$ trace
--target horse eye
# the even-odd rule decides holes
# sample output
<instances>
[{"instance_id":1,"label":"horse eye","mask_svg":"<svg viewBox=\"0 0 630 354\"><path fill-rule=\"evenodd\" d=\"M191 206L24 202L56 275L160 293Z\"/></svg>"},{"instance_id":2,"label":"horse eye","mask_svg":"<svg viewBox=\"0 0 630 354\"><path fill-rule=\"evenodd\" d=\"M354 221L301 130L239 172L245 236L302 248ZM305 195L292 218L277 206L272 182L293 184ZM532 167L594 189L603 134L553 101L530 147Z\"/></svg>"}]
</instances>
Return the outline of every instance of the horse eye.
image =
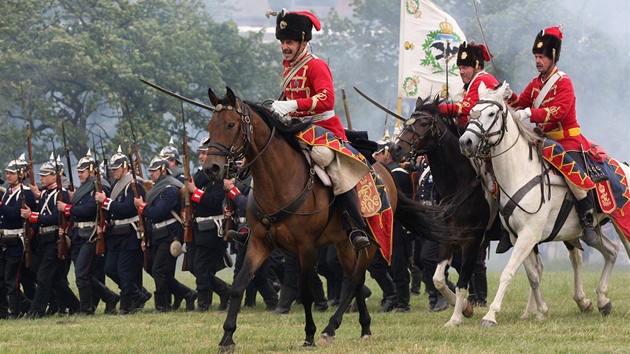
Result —
<instances>
[{"instance_id":1,"label":"horse eye","mask_svg":"<svg viewBox=\"0 0 630 354\"><path fill-rule=\"evenodd\" d=\"M234 122L231 122L227 124L227 128L230 129L234 128L235 124Z\"/></svg>"},{"instance_id":2,"label":"horse eye","mask_svg":"<svg viewBox=\"0 0 630 354\"><path fill-rule=\"evenodd\" d=\"M472 111L469 113L469 117L473 119L479 119L481 115L481 111Z\"/></svg>"}]
</instances>

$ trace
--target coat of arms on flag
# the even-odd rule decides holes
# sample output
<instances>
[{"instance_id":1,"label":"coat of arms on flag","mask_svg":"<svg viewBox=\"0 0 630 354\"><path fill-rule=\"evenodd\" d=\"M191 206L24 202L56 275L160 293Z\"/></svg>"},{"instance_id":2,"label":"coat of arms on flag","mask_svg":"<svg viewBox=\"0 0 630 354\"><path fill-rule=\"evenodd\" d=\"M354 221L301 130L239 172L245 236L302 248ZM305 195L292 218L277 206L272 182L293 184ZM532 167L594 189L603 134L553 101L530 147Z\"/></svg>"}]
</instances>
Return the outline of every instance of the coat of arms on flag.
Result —
<instances>
[{"instance_id":1,"label":"coat of arms on flag","mask_svg":"<svg viewBox=\"0 0 630 354\"><path fill-rule=\"evenodd\" d=\"M454 19L429 0L402 0L401 17L400 54L398 96L402 98L425 97L439 93L445 99L448 91L450 99L459 100L453 94L461 94L461 81L456 63L456 59L459 46L466 38Z\"/></svg>"}]
</instances>

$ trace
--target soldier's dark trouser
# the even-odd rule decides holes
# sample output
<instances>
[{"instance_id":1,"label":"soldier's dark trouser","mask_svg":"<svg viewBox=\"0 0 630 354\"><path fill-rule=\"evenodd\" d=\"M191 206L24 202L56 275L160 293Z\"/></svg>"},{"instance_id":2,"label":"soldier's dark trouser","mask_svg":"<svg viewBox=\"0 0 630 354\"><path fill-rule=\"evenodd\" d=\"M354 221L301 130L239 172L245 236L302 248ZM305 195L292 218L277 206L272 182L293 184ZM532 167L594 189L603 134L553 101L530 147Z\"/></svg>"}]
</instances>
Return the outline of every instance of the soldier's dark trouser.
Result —
<instances>
[{"instance_id":1,"label":"soldier's dark trouser","mask_svg":"<svg viewBox=\"0 0 630 354\"><path fill-rule=\"evenodd\" d=\"M299 294L298 290L300 281L299 274L299 261L298 256L286 255L283 269L282 286L280 292L279 302L276 311L278 313L288 313L293 302Z\"/></svg>"},{"instance_id":2,"label":"soldier's dark trouser","mask_svg":"<svg viewBox=\"0 0 630 354\"><path fill-rule=\"evenodd\" d=\"M440 297L442 296L436 288L434 284L433 279L437 265L439 244L434 241L425 240L422 248L421 257L421 261L423 272L423 281L425 284L429 297L429 302L431 306L435 305Z\"/></svg>"},{"instance_id":3,"label":"soldier's dark trouser","mask_svg":"<svg viewBox=\"0 0 630 354\"><path fill-rule=\"evenodd\" d=\"M56 241L43 244L39 243L34 263L37 269L36 276L36 291L29 310L29 316L34 317L43 317L46 313L46 309L52 297L54 287L57 282L61 282L63 280L58 278L60 273L57 269L63 265L63 261L58 258Z\"/></svg>"},{"instance_id":4,"label":"soldier's dark trouser","mask_svg":"<svg viewBox=\"0 0 630 354\"><path fill-rule=\"evenodd\" d=\"M378 311L381 312L389 312L395 307L396 299L396 287L389 272L389 268L386 261L382 256L380 252L377 252L371 262L367 269L370 273L371 277L377 282L383 293L383 297L381 301L381 306Z\"/></svg>"},{"instance_id":5,"label":"soldier's dark trouser","mask_svg":"<svg viewBox=\"0 0 630 354\"><path fill-rule=\"evenodd\" d=\"M166 242L151 245L151 253L153 261L152 269L152 273L155 284L155 303L156 311L162 312L171 310L170 297L171 293L182 298L186 298L193 290L177 281L174 276L176 264L176 258L171 255L170 250L170 243Z\"/></svg>"},{"instance_id":6,"label":"soldier's dark trouser","mask_svg":"<svg viewBox=\"0 0 630 354\"><path fill-rule=\"evenodd\" d=\"M220 286L223 292L228 291L222 287L223 283L216 279L216 272L220 267L225 250L217 248L202 246L204 245L196 244L194 266L196 282L196 290L201 295L198 300L198 306L200 309L207 310L211 303L211 295L214 290L212 285L216 284Z\"/></svg>"},{"instance_id":7,"label":"soldier's dark trouser","mask_svg":"<svg viewBox=\"0 0 630 354\"><path fill-rule=\"evenodd\" d=\"M21 310L21 300L22 294L19 287L20 281L20 269L24 269L24 263L21 256L15 257L5 257L4 268L4 280L5 290L8 297L9 318L16 318L20 316Z\"/></svg>"},{"instance_id":8,"label":"soldier's dark trouser","mask_svg":"<svg viewBox=\"0 0 630 354\"><path fill-rule=\"evenodd\" d=\"M8 318L9 314L9 307L4 278L4 273L6 260L1 251L0 253L0 319L4 319Z\"/></svg>"},{"instance_id":9,"label":"soldier's dark trouser","mask_svg":"<svg viewBox=\"0 0 630 354\"><path fill-rule=\"evenodd\" d=\"M142 267L143 257L139 242L136 244L129 244L129 233L122 235L109 235L107 242L107 254L104 268L105 274L119 286L121 299L120 304L120 310L122 314L126 314L133 310L133 302L138 300L145 295L141 294L142 284L138 284L139 275L142 276Z\"/></svg>"},{"instance_id":10,"label":"soldier's dark trouser","mask_svg":"<svg viewBox=\"0 0 630 354\"><path fill-rule=\"evenodd\" d=\"M268 271L269 259L266 259L257 271L248 288L252 287L260 293L268 309L275 308L278 304L279 298L272 286L271 281L268 277L269 269ZM236 258L234 266L234 279L236 277L242 268L245 256L247 245L237 245L236 252ZM246 298L245 301L246 305L255 306L255 298Z\"/></svg>"},{"instance_id":11,"label":"soldier's dark trouser","mask_svg":"<svg viewBox=\"0 0 630 354\"><path fill-rule=\"evenodd\" d=\"M391 265L391 272L393 275L393 280L396 287L397 299L395 307L407 310L409 309L409 289L411 280L409 270L410 267L409 260L411 256L411 246L410 237L400 223L394 220L394 226L392 252Z\"/></svg>"},{"instance_id":12,"label":"soldier's dark trouser","mask_svg":"<svg viewBox=\"0 0 630 354\"><path fill-rule=\"evenodd\" d=\"M53 282L53 288L60 313L68 313L72 314L80 312L80 303L75 293L70 289L67 277L68 275L68 270L70 263L66 260L61 260L59 265L57 268L57 273L54 278L59 280ZM72 259L68 256L68 260Z\"/></svg>"}]
</instances>

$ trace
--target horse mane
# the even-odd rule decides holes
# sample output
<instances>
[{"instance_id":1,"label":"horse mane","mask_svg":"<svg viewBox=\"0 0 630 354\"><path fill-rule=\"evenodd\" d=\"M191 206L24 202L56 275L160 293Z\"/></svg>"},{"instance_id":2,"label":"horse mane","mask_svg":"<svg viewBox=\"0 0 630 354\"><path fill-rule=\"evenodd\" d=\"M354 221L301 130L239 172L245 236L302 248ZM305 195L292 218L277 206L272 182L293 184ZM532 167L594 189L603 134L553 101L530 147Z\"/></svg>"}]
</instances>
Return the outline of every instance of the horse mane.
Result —
<instances>
[{"instance_id":1,"label":"horse mane","mask_svg":"<svg viewBox=\"0 0 630 354\"><path fill-rule=\"evenodd\" d=\"M537 146L539 142L545 139L533 130L535 129L528 124L525 123L515 116L515 110L508 106L508 114L515 123L521 135L529 142Z\"/></svg>"},{"instance_id":2,"label":"horse mane","mask_svg":"<svg viewBox=\"0 0 630 354\"><path fill-rule=\"evenodd\" d=\"M271 129L275 127L277 132L286 140L289 145L297 151L302 151L299 144L299 140L296 138L296 134L310 125L310 121L288 125L286 125L272 115L269 110L269 104L264 102L262 104L244 101L254 112L258 114L267 125Z\"/></svg>"}]
</instances>

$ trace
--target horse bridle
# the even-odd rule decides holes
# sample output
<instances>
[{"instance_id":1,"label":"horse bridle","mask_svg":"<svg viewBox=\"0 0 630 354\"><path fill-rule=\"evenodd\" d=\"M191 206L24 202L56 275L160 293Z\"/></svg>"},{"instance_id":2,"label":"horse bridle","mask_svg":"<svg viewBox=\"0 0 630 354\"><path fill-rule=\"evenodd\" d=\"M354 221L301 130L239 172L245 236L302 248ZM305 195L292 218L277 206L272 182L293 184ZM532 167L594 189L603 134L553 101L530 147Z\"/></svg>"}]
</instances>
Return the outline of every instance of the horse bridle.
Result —
<instances>
[{"instance_id":1,"label":"horse bridle","mask_svg":"<svg viewBox=\"0 0 630 354\"><path fill-rule=\"evenodd\" d=\"M479 144L477 147L477 151L476 156L485 158L489 156L489 152L491 148L497 146L503 139L507 130L507 122L506 122L508 111L507 106L503 107L497 102L493 100L479 100L475 105L484 104L490 104L480 110L470 111L469 116L468 126L465 131L472 133L480 139ZM479 119L483 111L493 106L498 107L498 113L486 131L483 126L479 121ZM489 133L494 126L498 123L499 117L501 120L501 127L496 131ZM489 143L489 139L495 135L499 135L498 140L491 144ZM469 128L472 126L476 126L479 130L478 132Z\"/></svg>"},{"instance_id":2,"label":"horse bridle","mask_svg":"<svg viewBox=\"0 0 630 354\"><path fill-rule=\"evenodd\" d=\"M215 105L215 114L224 111L232 111L240 115L241 121L241 131L243 134L243 143L237 148L236 136L229 147L216 142L210 142L208 146L216 149L219 151L207 151L208 155L226 156L227 160L226 164L227 176L240 175L241 172L246 170L267 148L270 144L275 134L275 126L271 131L268 142L260 152L253 158L247 161L236 171L234 171L235 161L243 159L251 146L251 141L253 134L253 127L251 119L251 108L237 97L237 107L229 105L227 106L220 104Z\"/></svg>"},{"instance_id":3,"label":"horse bridle","mask_svg":"<svg viewBox=\"0 0 630 354\"><path fill-rule=\"evenodd\" d=\"M404 124L405 126L395 140L404 142L410 145L410 149L409 154L412 161L418 156L423 155L430 151L432 149L422 150L418 150L416 147L417 143L426 137L428 133L431 133L433 137L437 139L436 144L440 144L441 141L448 132L446 128L443 133L440 132L436 124L437 117L435 115L425 114L421 112L414 112L408 120ZM425 132L421 134L416 131L415 124L420 118L427 118L431 121L430 126ZM411 141L402 137L403 133L407 131L413 134Z\"/></svg>"}]
</instances>

